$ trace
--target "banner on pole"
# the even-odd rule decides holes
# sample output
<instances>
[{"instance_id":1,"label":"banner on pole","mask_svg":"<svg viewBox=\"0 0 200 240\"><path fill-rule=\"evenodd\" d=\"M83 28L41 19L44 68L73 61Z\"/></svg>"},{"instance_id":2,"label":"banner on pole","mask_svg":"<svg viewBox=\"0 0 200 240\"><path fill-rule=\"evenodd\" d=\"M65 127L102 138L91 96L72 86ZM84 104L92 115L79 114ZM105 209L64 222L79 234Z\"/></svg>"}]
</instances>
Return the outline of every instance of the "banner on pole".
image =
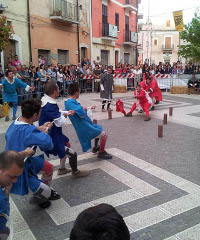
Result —
<instances>
[{"instance_id":1,"label":"banner on pole","mask_svg":"<svg viewBox=\"0 0 200 240\"><path fill-rule=\"evenodd\" d=\"M183 11L181 10L179 11L177 11L173 12L174 19L175 25L176 30L179 31L179 32L184 30L183 15Z\"/></svg>"}]
</instances>

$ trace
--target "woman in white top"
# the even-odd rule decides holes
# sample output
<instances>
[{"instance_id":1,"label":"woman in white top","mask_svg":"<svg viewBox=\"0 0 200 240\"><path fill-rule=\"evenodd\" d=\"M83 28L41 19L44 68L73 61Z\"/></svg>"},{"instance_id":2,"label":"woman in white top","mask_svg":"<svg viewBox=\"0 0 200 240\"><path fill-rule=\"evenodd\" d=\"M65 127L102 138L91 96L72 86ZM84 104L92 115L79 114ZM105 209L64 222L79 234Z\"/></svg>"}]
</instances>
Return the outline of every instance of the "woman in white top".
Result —
<instances>
[{"instance_id":1,"label":"woman in white top","mask_svg":"<svg viewBox=\"0 0 200 240\"><path fill-rule=\"evenodd\" d=\"M57 74L57 83L59 87L60 92L63 88L63 84L66 78L65 74L64 73L62 68L59 68Z\"/></svg>"}]
</instances>

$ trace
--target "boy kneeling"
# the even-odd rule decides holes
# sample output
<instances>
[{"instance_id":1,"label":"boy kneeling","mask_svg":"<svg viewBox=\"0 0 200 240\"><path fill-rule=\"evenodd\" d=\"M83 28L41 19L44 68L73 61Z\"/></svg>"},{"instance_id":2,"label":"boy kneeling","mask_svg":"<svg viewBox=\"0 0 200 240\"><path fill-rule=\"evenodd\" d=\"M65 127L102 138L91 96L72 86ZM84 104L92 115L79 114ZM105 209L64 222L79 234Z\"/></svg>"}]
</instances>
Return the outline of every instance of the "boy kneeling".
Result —
<instances>
[{"instance_id":1,"label":"boy kneeling","mask_svg":"<svg viewBox=\"0 0 200 240\"><path fill-rule=\"evenodd\" d=\"M145 119L143 120L145 121L149 121L151 119L149 115L149 108L151 107L152 103L152 101L148 94L144 89L143 91L141 87L139 84L136 88L137 93L138 93L134 98L138 99L140 104L146 115ZM126 117L131 117L133 112L136 108L137 107L137 103L135 102L132 107L129 113L127 113Z\"/></svg>"}]
</instances>

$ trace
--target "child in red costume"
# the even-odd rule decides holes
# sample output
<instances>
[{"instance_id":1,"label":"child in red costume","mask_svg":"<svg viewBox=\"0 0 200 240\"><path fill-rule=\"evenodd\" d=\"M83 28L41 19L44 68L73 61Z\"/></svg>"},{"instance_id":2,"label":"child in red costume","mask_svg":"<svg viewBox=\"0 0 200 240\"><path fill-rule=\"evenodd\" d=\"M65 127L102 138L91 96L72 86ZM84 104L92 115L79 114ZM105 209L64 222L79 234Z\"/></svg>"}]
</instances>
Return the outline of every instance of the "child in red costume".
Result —
<instances>
[{"instance_id":1,"label":"child in red costume","mask_svg":"<svg viewBox=\"0 0 200 240\"><path fill-rule=\"evenodd\" d=\"M147 85L148 83L147 91L150 91L149 96L153 99L154 97L157 103L161 101L162 101L162 93L155 78L156 77L149 77L151 78L147 79Z\"/></svg>"},{"instance_id":2,"label":"child in red costume","mask_svg":"<svg viewBox=\"0 0 200 240\"><path fill-rule=\"evenodd\" d=\"M138 99L140 104L142 108L146 114L146 116L144 120L145 121L149 121L151 119L149 115L149 108L151 107L152 101L147 92L144 90L142 88L139 84L136 88L138 94L136 94L138 95L134 97L137 99ZM135 102L133 105L133 106L130 111L126 116L129 117L131 117L133 112L136 108L137 107L137 103Z\"/></svg>"}]
</instances>

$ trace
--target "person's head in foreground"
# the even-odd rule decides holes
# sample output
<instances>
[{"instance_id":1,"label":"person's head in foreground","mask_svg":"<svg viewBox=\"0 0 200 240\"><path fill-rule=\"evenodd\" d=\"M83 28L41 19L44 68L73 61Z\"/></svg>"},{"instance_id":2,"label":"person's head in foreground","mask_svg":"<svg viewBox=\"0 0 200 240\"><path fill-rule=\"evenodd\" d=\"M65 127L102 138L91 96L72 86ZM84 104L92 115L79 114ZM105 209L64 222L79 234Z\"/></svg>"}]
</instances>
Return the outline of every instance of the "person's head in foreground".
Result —
<instances>
[{"instance_id":1,"label":"person's head in foreground","mask_svg":"<svg viewBox=\"0 0 200 240\"><path fill-rule=\"evenodd\" d=\"M100 205L93 207L87 209L80 213L75 222L72 230L70 234L70 240L130 240L130 236L129 231L122 217L115 209L115 208L110 205L106 204L100 204Z\"/></svg>"},{"instance_id":2,"label":"person's head in foreground","mask_svg":"<svg viewBox=\"0 0 200 240\"><path fill-rule=\"evenodd\" d=\"M9 186L13 183L17 181L17 179L22 173L24 166L24 160L22 156L17 152L13 151L5 151L1 153L0 154L0 185L1 187L5 187Z\"/></svg>"},{"instance_id":3,"label":"person's head in foreground","mask_svg":"<svg viewBox=\"0 0 200 240\"><path fill-rule=\"evenodd\" d=\"M54 99L58 98L59 94L59 88L56 81L52 80L50 81L49 81L45 84L44 89L44 93L48 96Z\"/></svg>"},{"instance_id":4,"label":"person's head in foreground","mask_svg":"<svg viewBox=\"0 0 200 240\"><path fill-rule=\"evenodd\" d=\"M78 99L80 94L80 89L78 84L74 82L70 84L67 91L68 91L69 96L72 96L74 99Z\"/></svg>"},{"instance_id":5,"label":"person's head in foreground","mask_svg":"<svg viewBox=\"0 0 200 240\"><path fill-rule=\"evenodd\" d=\"M38 121L38 120L40 116L41 108L41 104L42 104L41 100L34 98L30 98L32 99L26 99L22 102L21 107L22 117L26 119L30 120L30 122L33 122L31 123Z\"/></svg>"}]
</instances>

